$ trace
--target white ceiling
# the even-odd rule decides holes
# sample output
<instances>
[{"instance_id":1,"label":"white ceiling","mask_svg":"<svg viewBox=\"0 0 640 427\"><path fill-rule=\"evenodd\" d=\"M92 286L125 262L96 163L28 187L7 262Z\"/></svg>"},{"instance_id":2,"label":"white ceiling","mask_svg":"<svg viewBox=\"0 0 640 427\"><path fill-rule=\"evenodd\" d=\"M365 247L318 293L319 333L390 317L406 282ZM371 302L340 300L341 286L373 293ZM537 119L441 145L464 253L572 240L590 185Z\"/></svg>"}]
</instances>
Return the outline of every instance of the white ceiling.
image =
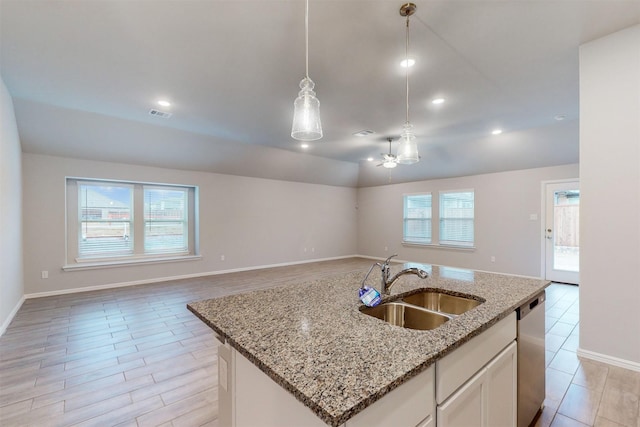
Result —
<instances>
[{"instance_id":1,"label":"white ceiling","mask_svg":"<svg viewBox=\"0 0 640 427\"><path fill-rule=\"evenodd\" d=\"M541 0L501 1L469 0L415 1L419 8L411 21L411 54L418 62L410 71L410 110L422 159L417 165L401 165L390 171L365 160L389 149L384 138L398 136L405 118L404 70L397 65L404 55L404 19L398 13L402 1L310 0L310 74L321 102L324 137L305 150L289 136L294 102L304 70L304 0L208 0L186 1L142 0L46 1L0 0L0 73L14 100L23 151L28 152L336 185L363 186L574 163L578 161L578 45L640 22L640 0ZM171 119L152 118L148 112L161 97L171 100ZM355 137L352 133L365 129L376 131L369 137ZM433 106L430 99L446 97L444 105ZM490 135L496 126L505 130L500 136Z\"/></svg>"}]
</instances>

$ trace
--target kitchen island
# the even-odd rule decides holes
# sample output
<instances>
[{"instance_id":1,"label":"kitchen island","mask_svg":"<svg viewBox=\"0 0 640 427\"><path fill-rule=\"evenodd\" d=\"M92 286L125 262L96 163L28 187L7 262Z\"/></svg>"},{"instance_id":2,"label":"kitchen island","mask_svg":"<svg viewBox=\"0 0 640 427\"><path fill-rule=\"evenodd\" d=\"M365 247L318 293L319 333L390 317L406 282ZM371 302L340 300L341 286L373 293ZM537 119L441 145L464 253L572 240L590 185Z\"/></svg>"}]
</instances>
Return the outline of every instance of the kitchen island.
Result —
<instances>
[{"instance_id":1,"label":"kitchen island","mask_svg":"<svg viewBox=\"0 0 640 427\"><path fill-rule=\"evenodd\" d=\"M382 399L388 399L411 384L411 379L428 375L435 379L435 362L452 359L456 349L466 344L477 346L492 339L472 340L479 335L485 336L498 328L509 333L509 340L515 339L515 309L547 286L548 281L435 266L425 266L429 273L427 280L408 275L400 278L385 301L426 288L475 297L484 302L473 309L450 320L433 330L422 331L393 326L360 312L361 304L358 298L358 290L366 271L336 275L302 283L293 282L277 288L223 297L189 304L188 308L215 331L225 344L220 346L221 352L233 353L238 366L258 370L289 397L310 409L309 414L319 421L336 426L355 420ZM222 391L238 391L235 387L235 364L231 366L229 357L221 360L219 368ZM460 385L442 386L434 379L436 395L427 398L443 404ZM221 397L221 420L230 403ZM452 388L445 396L438 397L440 389ZM372 273L369 284L379 287L375 277ZM474 365L465 361L461 366ZM499 345L500 351L508 343Z\"/></svg>"}]
</instances>

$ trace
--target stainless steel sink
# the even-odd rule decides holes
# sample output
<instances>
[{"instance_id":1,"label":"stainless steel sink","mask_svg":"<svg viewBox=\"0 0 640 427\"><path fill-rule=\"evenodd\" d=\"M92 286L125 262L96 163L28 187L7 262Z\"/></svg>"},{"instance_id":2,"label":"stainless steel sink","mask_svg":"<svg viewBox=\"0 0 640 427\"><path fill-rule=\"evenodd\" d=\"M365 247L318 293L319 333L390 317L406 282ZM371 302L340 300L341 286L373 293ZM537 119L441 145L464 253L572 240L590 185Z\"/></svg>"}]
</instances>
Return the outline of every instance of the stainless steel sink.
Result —
<instances>
[{"instance_id":1,"label":"stainless steel sink","mask_svg":"<svg viewBox=\"0 0 640 427\"><path fill-rule=\"evenodd\" d=\"M450 317L406 304L395 302L389 302L373 307L368 307L361 310L364 314L377 318L395 326L400 326L406 328L420 330L429 330L434 329L448 321Z\"/></svg>"},{"instance_id":2,"label":"stainless steel sink","mask_svg":"<svg viewBox=\"0 0 640 427\"><path fill-rule=\"evenodd\" d=\"M431 310L448 314L459 315L464 313L481 304L478 300L431 291L426 291L402 298L404 302Z\"/></svg>"}]
</instances>

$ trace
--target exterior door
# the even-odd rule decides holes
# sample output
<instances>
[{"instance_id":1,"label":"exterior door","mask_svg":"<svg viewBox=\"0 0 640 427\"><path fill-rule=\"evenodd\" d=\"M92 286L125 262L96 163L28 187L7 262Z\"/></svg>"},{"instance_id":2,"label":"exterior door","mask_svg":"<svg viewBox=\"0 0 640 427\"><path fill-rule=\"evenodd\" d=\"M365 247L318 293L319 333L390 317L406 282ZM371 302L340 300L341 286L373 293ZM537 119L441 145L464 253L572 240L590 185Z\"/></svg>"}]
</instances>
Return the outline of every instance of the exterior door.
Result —
<instances>
[{"instance_id":1,"label":"exterior door","mask_svg":"<svg viewBox=\"0 0 640 427\"><path fill-rule=\"evenodd\" d=\"M579 213L580 199L579 180L555 183L546 183L546 200L545 238L545 278L552 281L575 284L579 284Z\"/></svg>"}]
</instances>

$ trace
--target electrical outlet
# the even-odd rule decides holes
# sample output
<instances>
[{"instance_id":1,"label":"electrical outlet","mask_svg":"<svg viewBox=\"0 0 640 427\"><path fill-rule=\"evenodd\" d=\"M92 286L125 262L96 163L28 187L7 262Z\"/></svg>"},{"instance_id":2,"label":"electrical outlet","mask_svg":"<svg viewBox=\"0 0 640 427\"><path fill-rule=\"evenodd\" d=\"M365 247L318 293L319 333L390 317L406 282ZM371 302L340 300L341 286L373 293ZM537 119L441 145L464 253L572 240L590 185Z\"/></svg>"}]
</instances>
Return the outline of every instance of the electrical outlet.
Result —
<instances>
[{"instance_id":1,"label":"electrical outlet","mask_svg":"<svg viewBox=\"0 0 640 427\"><path fill-rule=\"evenodd\" d=\"M491 256L491 262L495 262L496 261L496 257L495 256Z\"/></svg>"},{"instance_id":2,"label":"electrical outlet","mask_svg":"<svg viewBox=\"0 0 640 427\"><path fill-rule=\"evenodd\" d=\"M314 251L315 253L315 249L313 246L311 249L312 254Z\"/></svg>"},{"instance_id":3,"label":"electrical outlet","mask_svg":"<svg viewBox=\"0 0 640 427\"><path fill-rule=\"evenodd\" d=\"M384 248L385 253L386 252L388 251L388 247L386 245Z\"/></svg>"},{"instance_id":4,"label":"electrical outlet","mask_svg":"<svg viewBox=\"0 0 640 427\"><path fill-rule=\"evenodd\" d=\"M221 261L225 261L225 255L221 255L220 258Z\"/></svg>"},{"instance_id":5,"label":"electrical outlet","mask_svg":"<svg viewBox=\"0 0 640 427\"><path fill-rule=\"evenodd\" d=\"M47 270L43 270L41 273L41 278L44 279L48 279L48 272Z\"/></svg>"}]
</instances>

